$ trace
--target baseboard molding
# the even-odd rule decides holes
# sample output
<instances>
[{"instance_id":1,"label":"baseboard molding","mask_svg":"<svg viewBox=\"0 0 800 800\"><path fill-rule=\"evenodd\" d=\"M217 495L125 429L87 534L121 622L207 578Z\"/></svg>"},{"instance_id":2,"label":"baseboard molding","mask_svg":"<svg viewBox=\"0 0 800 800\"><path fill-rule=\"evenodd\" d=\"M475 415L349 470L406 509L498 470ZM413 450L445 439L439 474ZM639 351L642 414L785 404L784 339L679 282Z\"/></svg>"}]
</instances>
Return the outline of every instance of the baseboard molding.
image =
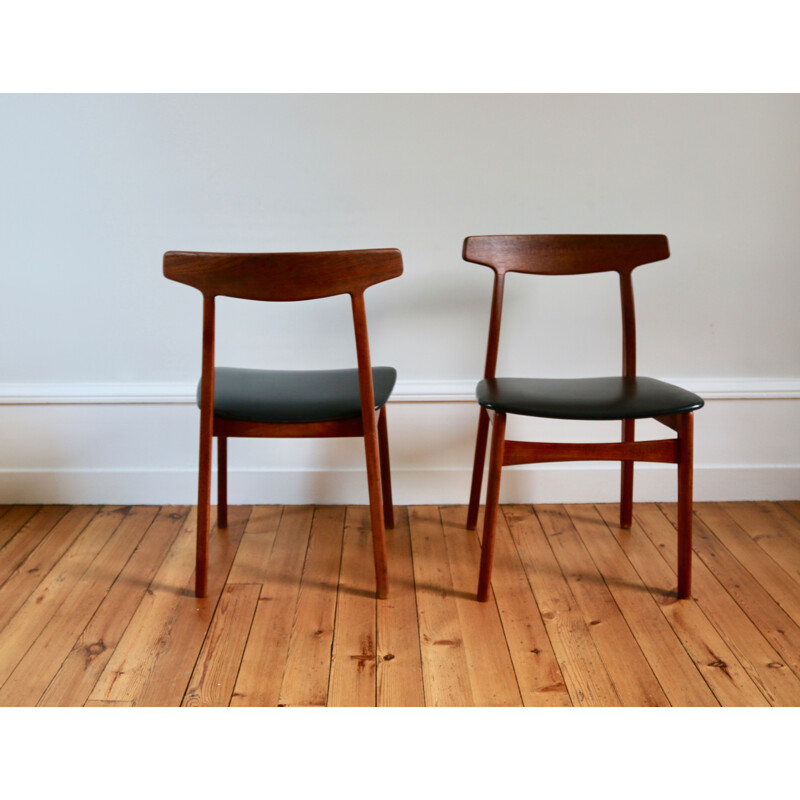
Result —
<instances>
[{"instance_id":1,"label":"baseboard molding","mask_svg":"<svg viewBox=\"0 0 800 800\"><path fill-rule=\"evenodd\" d=\"M197 471L186 469L162 470L27 470L0 470L0 504L192 504L196 503ZM366 504L368 500L364 470L284 470L254 469L229 472L229 496L231 504ZM547 503L618 502L619 469L616 464L589 465L547 465L507 468L503 474L501 503ZM695 500L700 501L751 500L787 500L800 498L800 464L752 466L698 466L695 470ZM394 500L397 505L434 504L466 504L469 495L470 471L466 469L394 469L392 473ZM665 465L636 465L635 502L674 502L676 498L676 468Z\"/></svg>"},{"instance_id":2,"label":"baseboard molding","mask_svg":"<svg viewBox=\"0 0 800 800\"><path fill-rule=\"evenodd\" d=\"M197 420L194 385L184 383L0 384L0 503L172 504L196 502ZM800 380L763 378L675 380L709 400L695 425L695 495L698 500L779 500L800 498L800 425ZM474 381L400 381L393 396L389 430L395 500L399 504L461 504L467 501L475 433ZM230 495L232 503L367 503L362 447L352 440L320 440L266 445L242 440L230 454ZM619 481L617 464L583 462L516 467L503 472L502 497L504 502L615 502ZM669 502L675 498L675 469L667 465L637 464L636 500ZM528 430L544 441L570 441L560 421L536 421ZM618 436L618 426L609 424L600 439ZM653 438L643 424L639 436ZM602 433L592 429L585 440Z\"/></svg>"}]
</instances>

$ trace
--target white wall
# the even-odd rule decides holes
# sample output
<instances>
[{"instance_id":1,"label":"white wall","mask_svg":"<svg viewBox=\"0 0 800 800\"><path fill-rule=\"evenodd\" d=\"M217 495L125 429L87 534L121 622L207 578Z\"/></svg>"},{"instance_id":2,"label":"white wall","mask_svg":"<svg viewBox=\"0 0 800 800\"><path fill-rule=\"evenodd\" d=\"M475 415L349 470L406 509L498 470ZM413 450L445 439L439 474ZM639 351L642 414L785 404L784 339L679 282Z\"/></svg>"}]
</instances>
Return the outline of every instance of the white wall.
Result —
<instances>
[{"instance_id":1,"label":"white wall","mask_svg":"<svg viewBox=\"0 0 800 800\"><path fill-rule=\"evenodd\" d=\"M398 246L406 261L404 277L368 290L373 361L397 366L400 382L389 411L396 502L466 502L476 411L469 394L482 369L492 273L459 257L465 235L495 233L666 233L673 257L636 272L640 372L682 382L709 399L696 421L696 495L699 499L800 497L800 264L800 95L8 95L0 97L0 262L3 272L0 363L0 502L193 502L198 417L191 398L200 363L200 295L161 276L161 255L168 249L264 251ZM550 280L511 276L499 370L552 376L614 373L620 364L617 289L612 275ZM218 363L247 366L325 366L354 364L346 299L318 303L275 307L219 300ZM232 502L364 502L363 458L357 441L237 442L231 443ZM509 471L503 485L506 500L612 500L618 483L613 466L581 464ZM637 499L670 499L674 494L674 468L643 467L637 480ZM580 426L572 438L616 436L616 429ZM537 422L537 436L562 436L562 425Z\"/></svg>"}]
</instances>

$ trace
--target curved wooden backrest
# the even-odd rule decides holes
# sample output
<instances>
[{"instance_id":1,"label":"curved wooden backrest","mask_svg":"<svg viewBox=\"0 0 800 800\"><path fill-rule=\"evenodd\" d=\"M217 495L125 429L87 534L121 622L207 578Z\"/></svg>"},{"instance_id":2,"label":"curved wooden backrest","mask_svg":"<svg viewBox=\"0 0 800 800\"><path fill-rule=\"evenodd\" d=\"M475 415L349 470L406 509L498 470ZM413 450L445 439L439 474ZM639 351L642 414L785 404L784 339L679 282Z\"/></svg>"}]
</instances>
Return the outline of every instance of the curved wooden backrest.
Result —
<instances>
[{"instance_id":1,"label":"curved wooden backrest","mask_svg":"<svg viewBox=\"0 0 800 800\"><path fill-rule=\"evenodd\" d=\"M495 236L475 236L466 238L463 247L463 260L488 266L500 273L511 271L547 275L569 275L610 271L629 272L637 266L669 258L668 238L663 235L499 235Z\"/></svg>"},{"instance_id":2,"label":"curved wooden backrest","mask_svg":"<svg viewBox=\"0 0 800 800\"><path fill-rule=\"evenodd\" d=\"M315 299L341 294L361 295L368 286L402 275L403 268L401 252L395 249L340 251L296 253L265 253L261 254L188 252L170 251L164 254L163 273L167 278L198 288L206 298L220 296L265 301L293 301Z\"/></svg>"},{"instance_id":3,"label":"curved wooden backrest","mask_svg":"<svg viewBox=\"0 0 800 800\"><path fill-rule=\"evenodd\" d=\"M504 290L504 278L507 271L544 275L571 275L614 271L619 272L622 314L622 374L630 377L636 375L636 341L634 304L631 274L634 267L669 258L668 238L662 234L638 235L562 235L508 235L467 237L464 241L462 253L463 260L491 267L495 271L494 285L484 377L491 378L495 376L498 352Z\"/></svg>"}]
</instances>

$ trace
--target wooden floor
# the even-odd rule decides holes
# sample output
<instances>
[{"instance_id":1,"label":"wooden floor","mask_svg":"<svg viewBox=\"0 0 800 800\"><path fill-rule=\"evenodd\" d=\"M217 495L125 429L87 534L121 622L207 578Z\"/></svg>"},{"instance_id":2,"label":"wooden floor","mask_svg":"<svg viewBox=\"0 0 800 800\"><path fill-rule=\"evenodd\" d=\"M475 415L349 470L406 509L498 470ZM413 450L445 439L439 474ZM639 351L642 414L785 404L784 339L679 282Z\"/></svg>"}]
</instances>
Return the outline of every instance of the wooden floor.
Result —
<instances>
[{"instance_id":1,"label":"wooden floor","mask_svg":"<svg viewBox=\"0 0 800 800\"><path fill-rule=\"evenodd\" d=\"M618 529L615 505L504 506L498 527L492 598L486 605L475 602L480 539L464 529L465 507L425 506L396 508L397 526L388 533L391 599L375 601L368 514L366 507L231 506L227 531L212 531L210 596L200 601L193 596L195 508L185 507L0 506L0 706L216 705L269 706L800 706L800 503L700 503L695 508L693 600L675 601L675 506L636 504L632 529Z\"/></svg>"}]
</instances>

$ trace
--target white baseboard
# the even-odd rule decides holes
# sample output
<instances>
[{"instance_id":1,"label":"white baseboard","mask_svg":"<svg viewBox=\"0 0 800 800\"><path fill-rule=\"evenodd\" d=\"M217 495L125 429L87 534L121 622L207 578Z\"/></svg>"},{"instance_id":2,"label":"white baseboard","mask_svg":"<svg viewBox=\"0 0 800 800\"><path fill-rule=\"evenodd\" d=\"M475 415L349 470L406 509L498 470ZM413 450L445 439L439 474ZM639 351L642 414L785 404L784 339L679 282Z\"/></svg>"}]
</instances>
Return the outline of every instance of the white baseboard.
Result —
<instances>
[{"instance_id":1,"label":"white baseboard","mask_svg":"<svg viewBox=\"0 0 800 800\"><path fill-rule=\"evenodd\" d=\"M196 502L198 413L190 384L142 384L0 385L0 503L189 504ZM800 498L800 379L675 380L708 400L695 422L695 498L699 500L771 500ZM394 496L396 504L462 504L467 502L477 413L473 381L400 382L389 404L389 430ZM232 504L367 503L363 448L356 440L235 441L231 443L229 494ZM617 502L619 471L616 463L582 463L514 467L503 471L502 502ZM636 468L635 498L638 502L675 500L675 467L642 463ZM568 441L573 430L558 421L522 420L523 433L545 441ZM618 424L599 423L608 427L589 435L581 427L578 440L611 440L618 436ZM636 429L642 438L653 438L645 423ZM660 437L664 429L652 422Z\"/></svg>"},{"instance_id":2,"label":"white baseboard","mask_svg":"<svg viewBox=\"0 0 800 800\"><path fill-rule=\"evenodd\" d=\"M197 498L197 473L193 470L67 470L0 470L0 503L5 504L194 504ZM229 474L229 503L234 504L368 504L365 470L231 470ZM502 477L501 503L546 503L619 502L619 467L614 464L585 464L506 468ZM704 466L695 469L695 500L700 501L781 500L800 499L800 464L759 466ZM398 470L392 470L393 500L398 505L463 505L468 501L471 474L468 469ZM676 473L674 466L637 464L635 479L635 502L674 502L676 498Z\"/></svg>"}]
</instances>

